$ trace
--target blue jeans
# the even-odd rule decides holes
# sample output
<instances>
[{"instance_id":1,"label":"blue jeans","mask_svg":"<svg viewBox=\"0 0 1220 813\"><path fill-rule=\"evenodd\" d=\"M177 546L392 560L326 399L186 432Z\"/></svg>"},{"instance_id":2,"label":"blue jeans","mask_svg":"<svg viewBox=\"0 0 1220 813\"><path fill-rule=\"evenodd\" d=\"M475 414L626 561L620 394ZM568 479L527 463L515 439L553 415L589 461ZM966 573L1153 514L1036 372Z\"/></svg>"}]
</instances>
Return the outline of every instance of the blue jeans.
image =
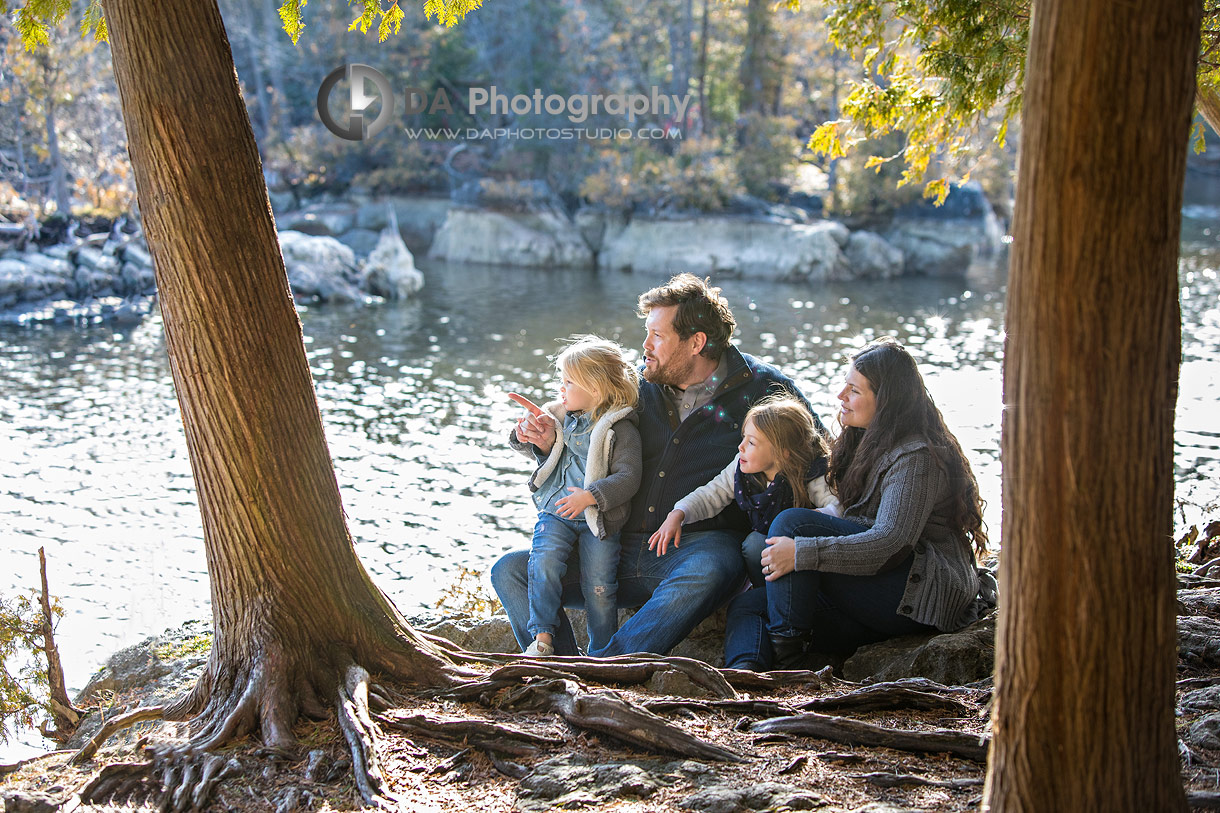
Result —
<instances>
[{"instance_id":1,"label":"blue jeans","mask_svg":"<svg viewBox=\"0 0 1220 813\"><path fill-rule=\"evenodd\" d=\"M753 587L758 588L765 585L765 577L762 572L761 557L762 552L767 547L765 543L766 535L756 531L751 531L742 543L742 553L748 578Z\"/></svg>"},{"instance_id":2,"label":"blue jeans","mask_svg":"<svg viewBox=\"0 0 1220 813\"><path fill-rule=\"evenodd\" d=\"M816 571L796 571L736 597L729 609L726 634L726 667L765 670L774 664L770 636L809 637L809 651L831 654L851 654L858 646L907 634L934 631L932 627L897 614L914 556L890 570L867 577ZM808 509L793 508L780 513L770 528L770 536L806 537L846 536L865 531L865 527L855 522Z\"/></svg>"},{"instance_id":3,"label":"blue jeans","mask_svg":"<svg viewBox=\"0 0 1220 813\"><path fill-rule=\"evenodd\" d=\"M582 516L576 519L566 519L545 511L539 513L533 536L528 565L528 597L530 642L540 633L555 634L559 626L560 605L564 579L574 552L579 551L576 570L587 616L587 625L591 649L605 646L617 628L616 578L620 548L618 533L601 539L594 534Z\"/></svg>"},{"instance_id":4,"label":"blue jeans","mask_svg":"<svg viewBox=\"0 0 1220 813\"><path fill-rule=\"evenodd\" d=\"M590 655L605 656L645 652L664 654L684 639L701 621L729 599L743 581L740 532L715 530L683 534L679 547L658 558L648 547L648 534L622 534L619 560L617 606L641 608L601 647L590 646ZM509 617L516 638L523 648L533 640L528 628L529 551L515 551L504 555L492 568L491 581ZM577 643L566 615L561 610L554 642L556 655L578 655ZM568 574L563 578L562 606L579 608L583 603L578 581L572 573L580 570L569 560Z\"/></svg>"}]
</instances>

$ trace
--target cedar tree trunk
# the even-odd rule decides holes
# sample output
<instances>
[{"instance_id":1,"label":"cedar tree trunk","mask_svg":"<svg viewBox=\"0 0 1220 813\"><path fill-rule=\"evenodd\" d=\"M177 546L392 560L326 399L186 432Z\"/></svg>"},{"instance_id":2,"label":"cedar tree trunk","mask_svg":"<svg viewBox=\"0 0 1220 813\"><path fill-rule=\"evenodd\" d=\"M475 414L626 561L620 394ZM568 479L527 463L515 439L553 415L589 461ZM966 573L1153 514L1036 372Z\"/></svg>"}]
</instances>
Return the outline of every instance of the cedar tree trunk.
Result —
<instances>
[{"instance_id":1,"label":"cedar tree trunk","mask_svg":"<svg viewBox=\"0 0 1220 813\"><path fill-rule=\"evenodd\" d=\"M346 526L254 140L216 0L104 0L114 63L144 226L155 266L167 347L202 512L216 638L206 673L186 700L166 715L196 716L194 746L208 748L257 729L268 746L290 746L293 723L302 712L315 716L332 707L349 669L358 665L426 685L447 684L455 674L447 657L411 629L358 562Z\"/></svg>"},{"instance_id":2,"label":"cedar tree trunk","mask_svg":"<svg viewBox=\"0 0 1220 813\"><path fill-rule=\"evenodd\" d=\"M1032 19L1008 308L1005 380L1002 599L998 633L994 730L984 807L992 811L1184 811L1174 726L1175 580L1172 542L1173 426L1180 347L1177 265L1181 200L1201 14L1199 0L1035 0Z\"/></svg>"}]
</instances>

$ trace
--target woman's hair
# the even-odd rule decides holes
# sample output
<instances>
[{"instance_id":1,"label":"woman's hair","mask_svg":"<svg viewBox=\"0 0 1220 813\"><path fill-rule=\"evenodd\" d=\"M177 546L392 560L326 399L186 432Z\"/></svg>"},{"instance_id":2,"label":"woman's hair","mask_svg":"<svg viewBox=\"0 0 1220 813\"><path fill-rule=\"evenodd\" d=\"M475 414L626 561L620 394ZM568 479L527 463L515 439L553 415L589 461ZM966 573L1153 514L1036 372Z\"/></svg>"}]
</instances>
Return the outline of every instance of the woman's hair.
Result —
<instances>
[{"instance_id":1,"label":"woman's hair","mask_svg":"<svg viewBox=\"0 0 1220 813\"><path fill-rule=\"evenodd\" d=\"M828 445L816 428L811 411L798 399L787 392L766 397L754 405L748 412L744 421L753 423L756 430L764 436L771 445L779 463L779 472L785 476L792 490L796 507L813 508L806 486L806 475L814 460L830 455Z\"/></svg>"},{"instance_id":2,"label":"woman's hair","mask_svg":"<svg viewBox=\"0 0 1220 813\"><path fill-rule=\"evenodd\" d=\"M862 497L869 474L885 454L908 438L919 438L926 442L938 466L948 476L952 501L950 523L962 540L972 544L980 555L986 551L988 537L982 519L983 503L970 465L957 440L946 426L942 415L928 392L914 360L902 344L890 337L885 337L861 349L852 359L853 368L869 382L876 399L876 412L867 428L845 427L833 443L828 481L844 506L850 506Z\"/></svg>"},{"instance_id":3,"label":"woman's hair","mask_svg":"<svg viewBox=\"0 0 1220 813\"><path fill-rule=\"evenodd\" d=\"M565 375L593 396L596 405L590 410L591 420L596 421L609 412L622 407L635 407L638 399L639 378L635 367L626 360L622 347L615 342L591 335L573 337L570 344L555 358L555 366L561 375Z\"/></svg>"}]
</instances>

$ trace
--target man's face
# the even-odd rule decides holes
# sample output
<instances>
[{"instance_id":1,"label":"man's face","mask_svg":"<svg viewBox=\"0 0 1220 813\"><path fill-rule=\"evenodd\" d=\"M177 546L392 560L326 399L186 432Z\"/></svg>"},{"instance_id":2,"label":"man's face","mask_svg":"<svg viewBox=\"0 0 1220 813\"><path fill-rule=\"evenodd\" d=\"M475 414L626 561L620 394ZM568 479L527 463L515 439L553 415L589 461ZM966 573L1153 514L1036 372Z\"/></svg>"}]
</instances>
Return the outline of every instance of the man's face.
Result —
<instances>
[{"instance_id":1,"label":"man's face","mask_svg":"<svg viewBox=\"0 0 1220 813\"><path fill-rule=\"evenodd\" d=\"M654 307L647 315L645 322L646 338L643 344L645 368L643 374L645 379L653 383L685 388L689 384L695 365L703 334L697 332L685 341L680 339L673 326L678 306Z\"/></svg>"}]
</instances>

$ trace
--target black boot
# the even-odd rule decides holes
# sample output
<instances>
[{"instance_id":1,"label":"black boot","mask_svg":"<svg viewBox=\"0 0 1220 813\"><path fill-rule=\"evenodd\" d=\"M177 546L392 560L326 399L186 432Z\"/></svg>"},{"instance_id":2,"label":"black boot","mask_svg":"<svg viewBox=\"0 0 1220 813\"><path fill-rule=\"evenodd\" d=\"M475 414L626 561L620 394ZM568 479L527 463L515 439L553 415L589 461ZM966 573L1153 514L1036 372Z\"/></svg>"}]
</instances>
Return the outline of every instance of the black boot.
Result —
<instances>
[{"instance_id":1,"label":"black boot","mask_svg":"<svg viewBox=\"0 0 1220 813\"><path fill-rule=\"evenodd\" d=\"M773 654L773 669L786 670L803 668L802 664L812 635L808 631L791 636L769 633Z\"/></svg>"}]
</instances>

